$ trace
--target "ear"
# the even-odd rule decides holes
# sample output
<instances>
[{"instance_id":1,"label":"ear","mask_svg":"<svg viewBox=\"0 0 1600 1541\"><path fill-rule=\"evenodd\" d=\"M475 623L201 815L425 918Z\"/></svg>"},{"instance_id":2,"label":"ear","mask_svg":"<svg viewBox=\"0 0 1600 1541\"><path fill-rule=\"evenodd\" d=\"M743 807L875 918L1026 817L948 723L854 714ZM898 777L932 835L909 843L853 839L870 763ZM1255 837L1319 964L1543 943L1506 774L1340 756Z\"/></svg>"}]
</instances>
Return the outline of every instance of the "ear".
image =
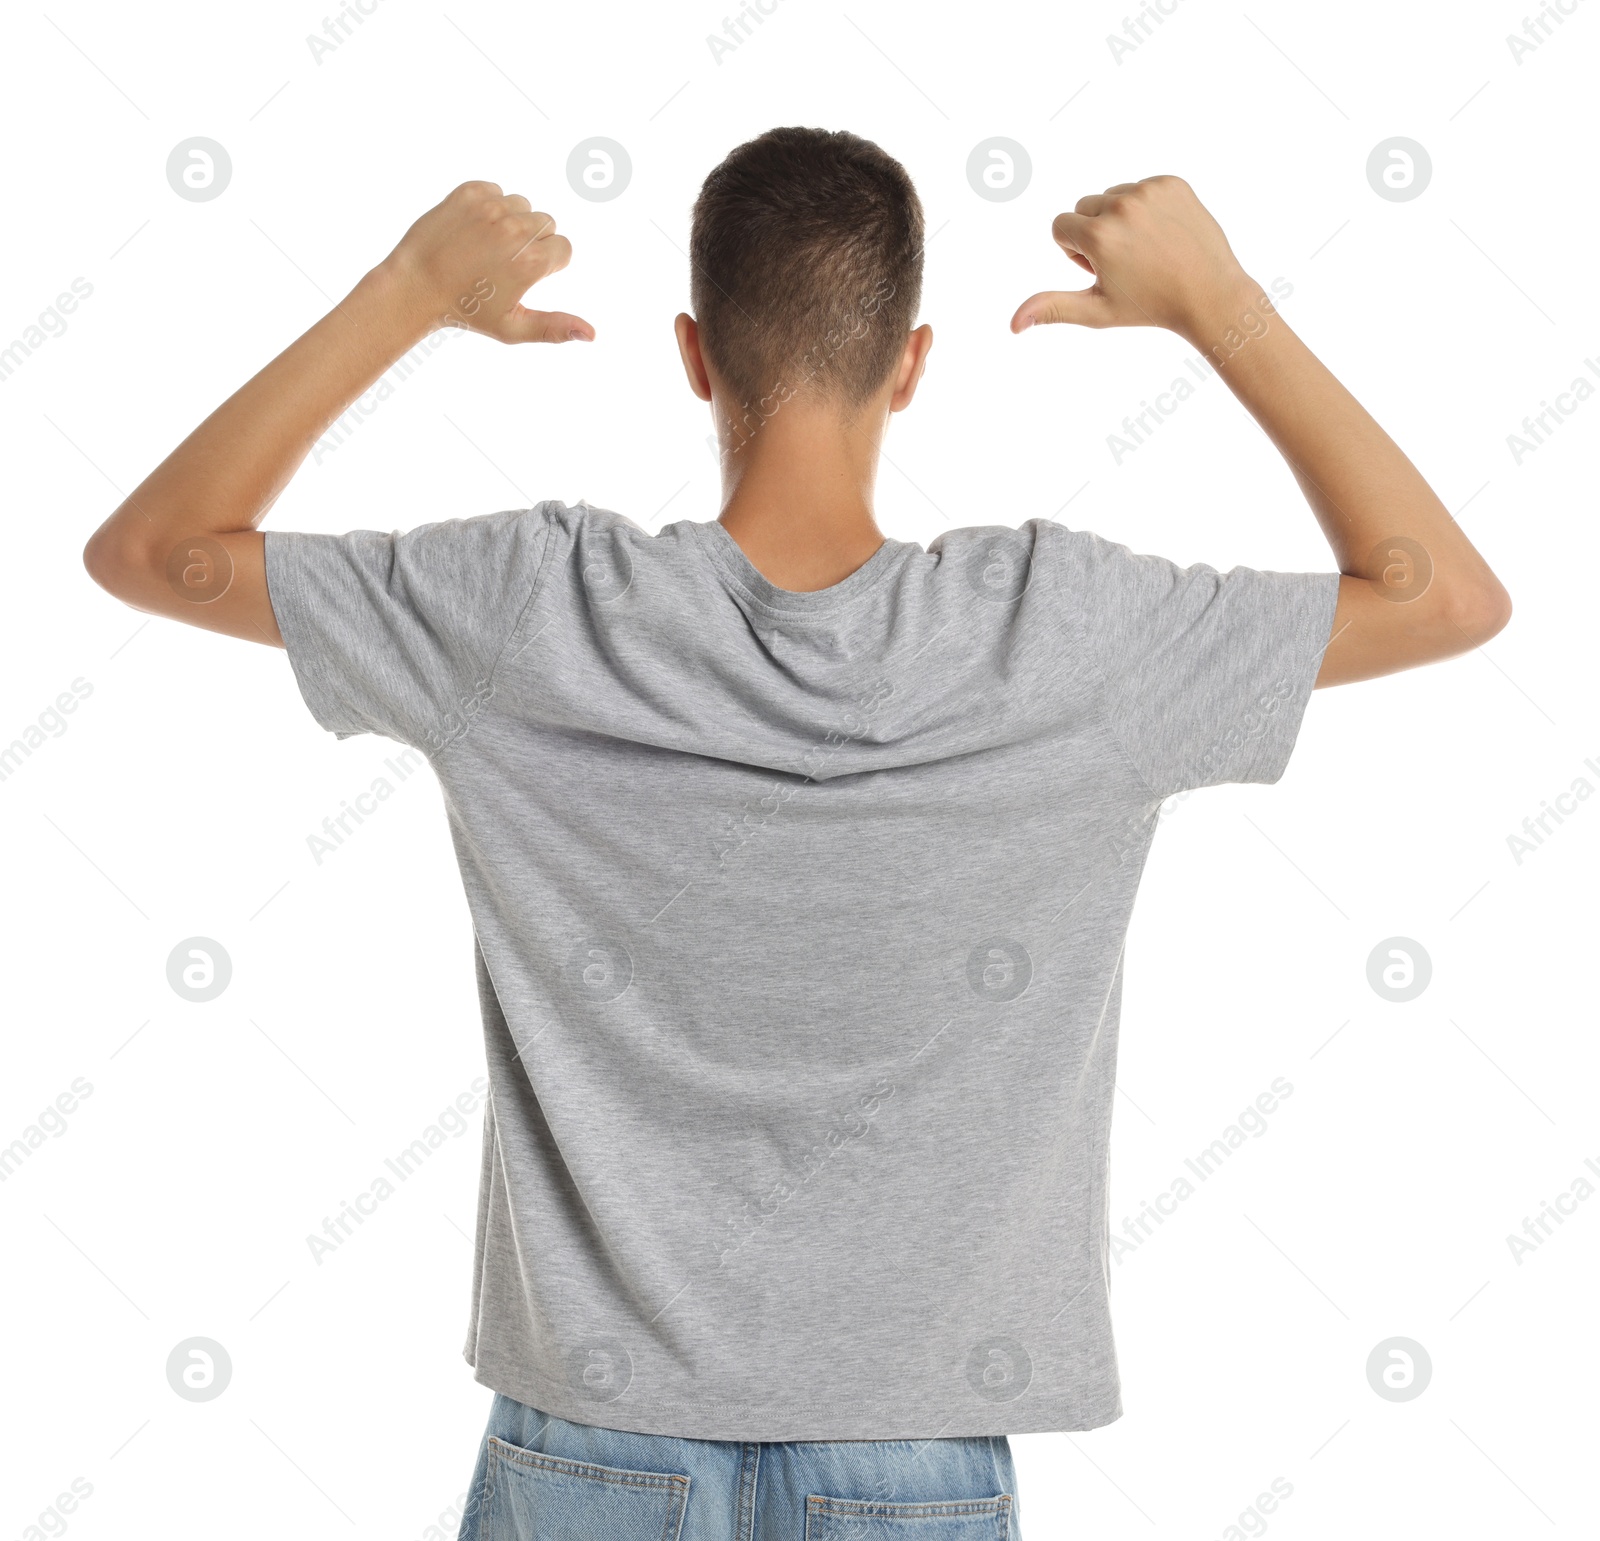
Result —
<instances>
[{"instance_id":1,"label":"ear","mask_svg":"<svg viewBox=\"0 0 1600 1541\"><path fill-rule=\"evenodd\" d=\"M933 342L932 327L924 323L909 334L894 380L894 387L889 403L889 410L894 413L900 411L910 404L924 371L927 357Z\"/></svg>"},{"instance_id":2,"label":"ear","mask_svg":"<svg viewBox=\"0 0 1600 1541\"><path fill-rule=\"evenodd\" d=\"M694 319L686 313L680 313L675 320L675 330L680 354L691 389L698 398L709 403L712 398L711 386L700 348L697 325Z\"/></svg>"}]
</instances>

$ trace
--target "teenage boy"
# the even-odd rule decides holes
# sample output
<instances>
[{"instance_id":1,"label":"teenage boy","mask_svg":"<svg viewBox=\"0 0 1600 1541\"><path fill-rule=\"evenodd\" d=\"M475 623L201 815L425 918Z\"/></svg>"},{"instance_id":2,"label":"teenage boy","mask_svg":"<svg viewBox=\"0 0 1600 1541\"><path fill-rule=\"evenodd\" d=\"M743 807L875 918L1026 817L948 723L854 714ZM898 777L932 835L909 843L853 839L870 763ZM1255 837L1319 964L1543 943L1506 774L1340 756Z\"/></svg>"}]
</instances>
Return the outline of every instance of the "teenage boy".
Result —
<instances>
[{"instance_id":1,"label":"teenage boy","mask_svg":"<svg viewBox=\"0 0 1600 1541\"><path fill-rule=\"evenodd\" d=\"M740 145L706 179L692 216L692 305L675 323L689 387L711 406L723 452L721 514L647 533L616 513L555 502L394 533L298 534L256 528L316 439L397 359L443 323L514 343L593 338L586 320L519 302L571 256L551 217L489 182L466 183L423 217L341 303L200 425L89 540L84 561L98 583L136 608L285 649L312 716L339 737L376 732L425 751L440 781L474 923L489 1080L468 1359L495 1397L462 1536L995 1539L1017 1534L1009 1433L1096 1428L1122 1411L1108 1307L1107 1165L1124 933L1161 801L1192 787L1281 777L1311 690L1430 663L1482 643L1509 619L1507 593L1415 468L1277 314L1186 183L1168 175L1108 188L1055 219L1054 240L1095 282L1025 300L1010 325L1164 326L1205 352L1290 465L1333 550L1338 572L1295 574L1177 565L1042 518L947 531L926 548L880 534L873 484L888 416L911 405L933 338L917 317L924 240L921 204L900 163L855 135L789 127Z\"/></svg>"}]
</instances>

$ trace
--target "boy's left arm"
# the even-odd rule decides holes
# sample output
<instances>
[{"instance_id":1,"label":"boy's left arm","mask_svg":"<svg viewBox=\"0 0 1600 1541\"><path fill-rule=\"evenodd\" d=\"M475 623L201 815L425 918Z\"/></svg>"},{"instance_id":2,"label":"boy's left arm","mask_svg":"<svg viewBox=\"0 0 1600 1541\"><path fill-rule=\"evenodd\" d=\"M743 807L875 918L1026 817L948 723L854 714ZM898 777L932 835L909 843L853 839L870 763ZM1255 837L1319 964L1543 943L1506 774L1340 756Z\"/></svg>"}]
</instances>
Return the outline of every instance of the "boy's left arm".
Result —
<instances>
[{"instance_id":1,"label":"boy's left arm","mask_svg":"<svg viewBox=\"0 0 1600 1541\"><path fill-rule=\"evenodd\" d=\"M84 549L85 568L101 587L135 608L255 642L284 645L267 592L264 539L257 526L319 437L392 365L432 331L453 324L508 342L592 340L593 328L574 315L525 309L519 301L534 282L566 266L572 249L550 217L490 182L468 182L417 221L387 258L365 275L346 298L209 416L150 474L92 536Z\"/></svg>"}]
</instances>

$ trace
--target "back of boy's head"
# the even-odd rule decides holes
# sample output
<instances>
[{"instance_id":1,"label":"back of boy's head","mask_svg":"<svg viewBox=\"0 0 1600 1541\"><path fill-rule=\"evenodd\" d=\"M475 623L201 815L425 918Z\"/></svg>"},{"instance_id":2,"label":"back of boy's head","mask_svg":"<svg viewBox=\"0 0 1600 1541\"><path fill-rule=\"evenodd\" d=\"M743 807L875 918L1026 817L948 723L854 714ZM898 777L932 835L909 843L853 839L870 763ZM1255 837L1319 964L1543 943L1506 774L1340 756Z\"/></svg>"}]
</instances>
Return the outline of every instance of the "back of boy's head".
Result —
<instances>
[{"instance_id":1,"label":"back of boy's head","mask_svg":"<svg viewBox=\"0 0 1600 1541\"><path fill-rule=\"evenodd\" d=\"M850 132L785 126L737 146L705 179L693 210L691 295L704 357L741 405L802 394L853 410L877 393L900 358L920 301L924 236L921 203L905 168L876 145Z\"/></svg>"}]
</instances>

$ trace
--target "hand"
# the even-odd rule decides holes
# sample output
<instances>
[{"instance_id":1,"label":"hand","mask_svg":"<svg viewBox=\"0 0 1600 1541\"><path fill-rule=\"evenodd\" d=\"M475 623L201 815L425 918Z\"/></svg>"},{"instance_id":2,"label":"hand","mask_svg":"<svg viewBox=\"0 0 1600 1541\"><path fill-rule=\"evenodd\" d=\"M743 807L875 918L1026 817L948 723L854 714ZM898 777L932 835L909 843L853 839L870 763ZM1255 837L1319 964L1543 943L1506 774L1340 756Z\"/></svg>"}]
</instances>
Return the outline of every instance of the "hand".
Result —
<instances>
[{"instance_id":1,"label":"hand","mask_svg":"<svg viewBox=\"0 0 1600 1541\"><path fill-rule=\"evenodd\" d=\"M1260 292L1234 256L1220 227L1181 178L1165 175L1117 185L1079 200L1073 213L1059 213L1052 226L1054 239L1072 260L1096 277L1094 285L1084 290L1041 292L1026 300L1011 320L1014 334L1034 324L1064 322L1091 327L1153 325L1172 330L1203 347L1234 324L1233 318L1256 300Z\"/></svg>"},{"instance_id":2,"label":"hand","mask_svg":"<svg viewBox=\"0 0 1600 1541\"><path fill-rule=\"evenodd\" d=\"M571 257L571 242L556 233L552 216L532 210L526 197L503 194L498 184L466 182L415 222L379 269L396 282L404 304L412 308L428 332L452 324L510 343L593 340L593 327L575 315L526 309L519 301L535 282L566 267Z\"/></svg>"}]
</instances>

